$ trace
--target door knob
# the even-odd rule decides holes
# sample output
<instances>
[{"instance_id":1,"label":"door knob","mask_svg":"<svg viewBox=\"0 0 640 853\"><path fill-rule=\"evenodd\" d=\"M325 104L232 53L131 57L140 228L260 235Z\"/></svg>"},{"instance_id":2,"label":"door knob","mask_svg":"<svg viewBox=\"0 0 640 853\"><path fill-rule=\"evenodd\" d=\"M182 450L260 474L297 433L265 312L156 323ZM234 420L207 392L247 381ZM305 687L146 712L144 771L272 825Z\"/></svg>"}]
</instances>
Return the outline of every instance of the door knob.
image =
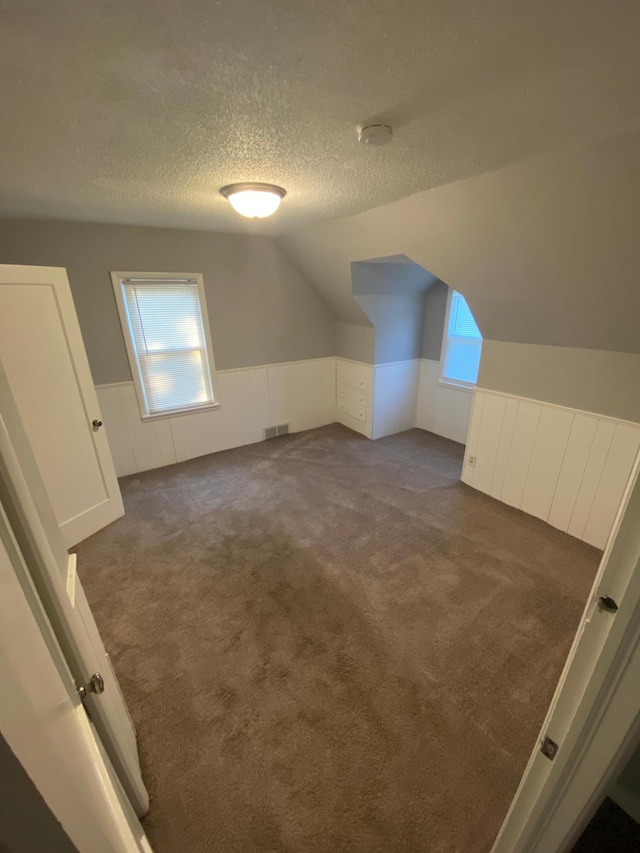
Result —
<instances>
[{"instance_id":1,"label":"door knob","mask_svg":"<svg viewBox=\"0 0 640 853\"><path fill-rule=\"evenodd\" d=\"M100 672L95 672L90 678L87 684L78 688L78 693L83 700L86 697L88 693L93 693L99 695L103 693L105 689L104 679Z\"/></svg>"},{"instance_id":2,"label":"door knob","mask_svg":"<svg viewBox=\"0 0 640 853\"><path fill-rule=\"evenodd\" d=\"M92 421L92 425L96 430L102 427L103 423L101 420L95 419Z\"/></svg>"}]
</instances>

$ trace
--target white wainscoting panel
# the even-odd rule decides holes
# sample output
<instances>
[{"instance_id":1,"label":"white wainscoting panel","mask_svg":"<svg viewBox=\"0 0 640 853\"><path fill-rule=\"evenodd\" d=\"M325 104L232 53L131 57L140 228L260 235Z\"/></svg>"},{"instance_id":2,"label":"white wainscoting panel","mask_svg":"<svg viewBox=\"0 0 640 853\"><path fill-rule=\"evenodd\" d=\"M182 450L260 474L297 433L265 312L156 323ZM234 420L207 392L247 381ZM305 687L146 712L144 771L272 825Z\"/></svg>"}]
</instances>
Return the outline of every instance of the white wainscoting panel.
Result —
<instances>
[{"instance_id":1,"label":"white wainscoting panel","mask_svg":"<svg viewBox=\"0 0 640 853\"><path fill-rule=\"evenodd\" d=\"M291 433L335 422L335 361L332 357L285 364L235 370L217 371L215 378L215 394L221 405L219 409L142 421L132 382L98 386L97 392L117 474L121 476L171 464L195 457L264 440L264 427L289 422Z\"/></svg>"},{"instance_id":2,"label":"white wainscoting panel","mask_svg":"<svg viewBox=\"0 0 640 853\"><path fill-rule=\"evenodd\" d=\"M336 418L336 378L334 358L320 359L276 365L268 369L271 424L290 423L292 433L335 422Z\"/></svg>"},{"instance_id":3,"label":"white wainscoting panel","mask_svg":"<svg viewBox=\"0 0 640 853\"><path fill-rule=\"evenodd\" d=\"M591 543L601 541L606 542L620 504L620 499L628 481L630 472L636 458L639 446L639 429L625 423L617 423L607 458L586 523L582 538Z\"/></svg>"},{"instance_id":4,"label":"white wainscoting panel","mask_svg":"<svg viewBox=\"0 0 640 853\"><path fill-rule=\"evenodd\" d=\"M372 436L375 439L407 430L415 427L419 372L419 359L378 365L374 367L373 421Z\"/></svg>"},{"instance_id":5,"label":"white wainscoting panel","mask_svg":"<svg viewBox=\"0 0 640 853\"><path fill-rule=\"evenodd\" d=\"M579 413L575 413L551 505L548 520L551 525L563 530L568 531L577 496L581 486L595 434L599 421L597 417Z\"/></svg>"},{"instance_id":6,"label":"white wainscoting panel","mask_svg":"<svg viewBox=\"0 0 640 853\"><path fill-rule=\"evenodd\" d=\"M513 432L510 442L510 449L505 472L502 494L500 499L511 506L520 507L523 496L537 432L539 418L541 409L537 404L521 401L515 419ZM478 458L484 451L484 447L478 446ZM485 399L485 410L489 404Z\"/></svg>"},{"instance_id":7,"label":"white wainscoting panel","mask_svg":"<svg viewBox=\"0 0 640 853\"><path fill-rule=\"evenodd\" d=\"M543 407L540 415L536 437L532 452L524 491L520 507L524 511L539 518L548 519L555 491L566 450L574 416L572 412L565 409L550 407Z\"/></svg>"},{"instance_id":8,"label":"white wainscoting panel","mask_svg":"<svg viewBox=\"0 0 640 853\"><path fill-rule=\"evenodd\" d=\"M478 389L475 394L462 480L473 487L539 518L599 548L604 548L635 459L640 449L640 425L545 403ZM470 457L475 457L475 466L470 464Z\"/></svg>"},{"instance_id":9,"label":"white wainscoting panel","mask_svg":"<svg viewBox=\"0 0 640 853\"><path fill-rule=\"evenodd\" d=\"M473 390L444 384L439 381L440 362L435 360L421 359L419 363L419 372L415 422L415 426L464 444L467 440L467 435L473 399Z\"/></svg>"},{"instance_id":10,"label":"white wainscoting panel","mask_svg":"<svg viewBox=\"0 0 640 853\"><path fill-rule=\"evenodd\" d=\"M495 459L495 463L491 485L490 494L500 500L505 480L515 422L518 411L518 401L507 398L500 433L500 441ZM471 428L473 429L474 420Z\"/></svg>"}]
</instances>

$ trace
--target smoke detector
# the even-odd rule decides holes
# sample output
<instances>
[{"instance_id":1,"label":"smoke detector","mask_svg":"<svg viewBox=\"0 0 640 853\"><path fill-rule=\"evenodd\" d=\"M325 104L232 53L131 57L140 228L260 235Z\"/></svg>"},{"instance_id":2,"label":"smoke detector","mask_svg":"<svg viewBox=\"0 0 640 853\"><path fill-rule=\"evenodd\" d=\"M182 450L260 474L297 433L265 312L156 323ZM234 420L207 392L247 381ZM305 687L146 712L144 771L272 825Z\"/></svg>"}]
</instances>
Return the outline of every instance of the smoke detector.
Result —
<instances>
[{"instance_id":1,"label":"smoke detector","mask_svg":"<svg viewBox=\"0 0 640 853\"><path fill-rule=\"evenodd\" d=\"M387 124L370 124L372 125L360 126L358 129L358 142L368 146L377 147L385 145L392 141L393 135L391 126Z\"/></svg>"}]
</instances>

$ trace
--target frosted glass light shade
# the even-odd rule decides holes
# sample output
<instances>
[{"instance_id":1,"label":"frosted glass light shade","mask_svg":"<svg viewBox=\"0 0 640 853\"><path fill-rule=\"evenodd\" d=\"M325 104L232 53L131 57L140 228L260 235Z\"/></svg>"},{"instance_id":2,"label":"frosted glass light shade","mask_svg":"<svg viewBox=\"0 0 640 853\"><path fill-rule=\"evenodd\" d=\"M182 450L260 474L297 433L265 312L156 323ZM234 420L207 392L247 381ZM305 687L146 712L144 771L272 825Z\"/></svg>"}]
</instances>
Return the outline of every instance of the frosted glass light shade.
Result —
<instances>
[{"instance_id":1,"label":"frosted glass light shade","mask_svg":"<svg viewBox=\"0 0 640 853\"><path fill-rule=\"evenodd\" d=\"M233 208L240 214L248 218L264 218L273 214L278 208L282 199L286 194L285 190L274 185L257 183L239 183L223 187L220 191L223 196L228 199Z\"/></svg>"}]
</instances>

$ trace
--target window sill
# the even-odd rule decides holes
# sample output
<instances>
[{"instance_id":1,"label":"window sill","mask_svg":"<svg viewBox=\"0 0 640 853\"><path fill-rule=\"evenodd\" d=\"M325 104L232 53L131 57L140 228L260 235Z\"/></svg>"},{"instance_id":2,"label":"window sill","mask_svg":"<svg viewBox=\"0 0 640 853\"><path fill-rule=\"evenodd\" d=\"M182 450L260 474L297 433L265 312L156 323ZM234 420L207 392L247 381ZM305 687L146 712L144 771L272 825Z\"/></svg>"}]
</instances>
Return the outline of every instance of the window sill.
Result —
<instances>
[{"instance_id":1,"label":"window sill","mask_svg":"<svg viewBox=\"0 0 640 853\"><path fill-rule=\"evenodd\" d=\"M220 409L221 405L218 401L210 404L184 409L170 410L159 413L147 414L141 414L141 420L145 422L196 414Z\"/></svg>"},{"instance_id":2,"label":"window sill","mask_svg":"<svg viewBox=\"0 0 640 853\"><path fill-rule=\"evenodd\" d=\"M463 383L445 379L438 379L438 385L447 388L473 393L476 387L476 384Z\"/></svg>"}]
</instances>

